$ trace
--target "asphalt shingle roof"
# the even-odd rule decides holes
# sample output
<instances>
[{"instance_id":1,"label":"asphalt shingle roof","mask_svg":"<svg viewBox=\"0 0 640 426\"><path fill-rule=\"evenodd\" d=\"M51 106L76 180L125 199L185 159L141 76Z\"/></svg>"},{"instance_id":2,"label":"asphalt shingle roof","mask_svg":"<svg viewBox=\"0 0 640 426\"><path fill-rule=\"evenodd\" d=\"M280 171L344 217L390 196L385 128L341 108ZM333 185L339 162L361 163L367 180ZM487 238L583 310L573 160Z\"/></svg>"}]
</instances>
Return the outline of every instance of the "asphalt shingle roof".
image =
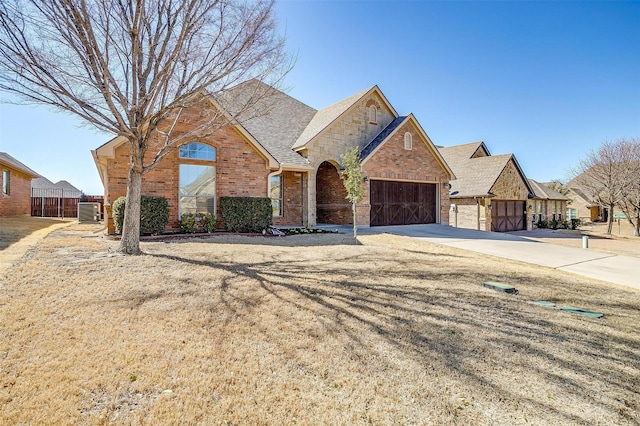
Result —
<instances>
[{"instance_id":1,"label":"asphalt shingle roof","mask_svg":"<svg viewBox=\"0 0 640 426\"><path fill-rule=\"evenodd\" d=\"M452 186L450 193L458 192L451 197L458 198L480 196L491 196L490 191L504 169L512 158L512 154L505 154L493 156L488 156L469 159L463 163L452 164L447 158L446 154L442 155L455 173L457 179L450 182Z\"/></svg>"},{"instance_id":2,"label":"asphalt shingle roof","mask_svg":"<svg viewBox=\"0 0 640 426\"><path fill-rule=\"evenodd\" d=\"M535 198L551 200L568 200L568 197L552 189L547 186L532 179L528 179L530 185L534 192Z\"/></svg>"},{"instance_id":3,"label":"asphalt shingle roof","mask_svg":"<svg viewBox=\"0 0 640 426\"><path fill-rule=\"evenodd\" d=\"M301 102L257 80L252 80L233 88L223 94L215 96L227 111L235 116L240 108L253 96L260 96L261 98L250 111L238 117L238 121L279 163L304 167L308 166L308 162L304 157L293 151L291 147L313 117L317 111Z\"/></svg>"},{"instance_id":4,"label":"asphalt shingle roof","mask_svg":"<svg viewBox=\"0 0 640 426\"><path fill-rule=\"evenodd\" d=\"M0 164L4 164L21 172L34 177L39 177L39 174L34 171L10 155L4 152L0 152Z\"/></svg>"},{"instance_id":5,"label":"asphalt shingle roof","mask_svg":"<svg viewBox=\"0 0 640 426\"><path fill-rule=\"evenodd\" d=\"M54 188L55 186L56 185L45 177L40 177L38 178L32 179L31 184L31 188L34 189L47 189Z\"/></svg>"},{"instance_id":6,"label":"asphalt shingle roof","mask_svg":"<svg viewBox=\"0 0 640 426\"><path fill-rule=\"evenodd\" d=\"M398 127L403 123L407 116L400 116L395 119L384 129L370 142L362 149L360 155L362 160L368 157L389 135Z\"/></svg>"}]
</instances>

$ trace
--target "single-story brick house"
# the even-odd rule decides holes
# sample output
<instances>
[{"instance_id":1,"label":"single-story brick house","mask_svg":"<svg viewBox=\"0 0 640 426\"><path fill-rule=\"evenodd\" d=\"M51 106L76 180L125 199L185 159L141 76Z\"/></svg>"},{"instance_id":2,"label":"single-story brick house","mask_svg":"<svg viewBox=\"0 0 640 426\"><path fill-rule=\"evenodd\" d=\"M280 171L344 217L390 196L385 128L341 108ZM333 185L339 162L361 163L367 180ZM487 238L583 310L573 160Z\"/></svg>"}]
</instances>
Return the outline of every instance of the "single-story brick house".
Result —
<instances>
[{"instance_id":1,"label":"single-story brick house","mask_svg":"<svg viewBox=\"0 0 640 426\"><path fill-rule=\"evenodd\" d=\"M559 221L575 217L567 217L567 210L568 197L552 189L547 186L532 179L529 180L530 185L534 192L534 196L530 202L531 210L531 217L534 227L540 221L544 220L547 221L557 220Z\"/></svg>"},{"instance_id":2,"label":"single-story brick house","mask_svg":"<svg viewBox=\"0 0 640 426\"><path fill-rule=\"evenodd\" d=\"M608 221L608 208L600 205L595 201L595 197L585 188L577 182L577 179L573 179L566 184L568 191L567 195L571 201L570 214L586 222Z\"/></svg>"},{"instance_id":3,"label":"single-story brick house","mask_svg":"<svg viewBox=\"0 0 640 426\"><path fill-rule=\"evenodd\" d=\"M2 189L0 195L0 216L7 216L26 215L30 214L31 198L31 180L40 176L37 173L16 159L4 152L0 152L0 184Z\"/></svg>"},{"instance_id":4,"label":"single-story brick house","mask_svg":"<svg viewBox=\"0 0 640 426\"><path fill-rule=\"evenodd\" d=\"M450 199L451 205L450 226L487 231L502 232L530 229L531 223L528 200L533 197L533 190L513 154L491 155L483 141L448 147L439 147L440 152L455 174L456 179L451 181Z\"/></svg>"},{"instance_id":5,"label":"single-story brick house","mask_svg":"<svg viewBox=\"0 0 640 426\"><path fill-rule=\"evenodd\" d=\"M209 136L194 138L161 160L156 167L143 176L142 195L162 195L168 199L170 208L170 227L176 228L181 213L208 211L218 215L219 197L224 196L241 196L270 197L274 208L274 226L315 226L319 224L350 224L352 220L351 208L340 178L340 159L348 147L359 146L365 178L365 195L357 210L358 226L425 223L449 223L449 181L455 176L413 114L400 116L377 86L366 89L324 109L316 110L285 94L267 87L272 92L263 114L255 114L245 120L238 120ZM116 137L92 152L104 186L105 203L110 203L126 193L129 159L129 146L123 138ZM219 108L233 117L233 99L242 97L265 84L252 80L226 92L224 98L214 97L206 105L183 112L173 131L187 133L206 115L206 108ZM113 232L113 225L109 221L108 232Z\"/></svg>"}]
</instances>

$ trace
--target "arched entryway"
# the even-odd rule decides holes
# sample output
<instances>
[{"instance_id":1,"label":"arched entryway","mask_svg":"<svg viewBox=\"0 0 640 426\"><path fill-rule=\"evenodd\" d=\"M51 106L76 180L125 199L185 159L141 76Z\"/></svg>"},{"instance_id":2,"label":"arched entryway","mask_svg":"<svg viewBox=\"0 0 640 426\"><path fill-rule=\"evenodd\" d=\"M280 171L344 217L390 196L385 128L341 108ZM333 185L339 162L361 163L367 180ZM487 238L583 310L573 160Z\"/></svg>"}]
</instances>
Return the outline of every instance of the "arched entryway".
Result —
<instances>
[{"instance_id":1,"label":"arched entryway","mask_svg":"<svg viewBox=\"0 0 640 426\"><path fill-rule=\"evenodd\" d=\"M336 224L340 225L345 224L352 224L352 218L351 205L346 198L347 194L337 168L334 164L326 161L320 165L316 174L316 213L317 223Z\"/></svg>"}]
</instances>

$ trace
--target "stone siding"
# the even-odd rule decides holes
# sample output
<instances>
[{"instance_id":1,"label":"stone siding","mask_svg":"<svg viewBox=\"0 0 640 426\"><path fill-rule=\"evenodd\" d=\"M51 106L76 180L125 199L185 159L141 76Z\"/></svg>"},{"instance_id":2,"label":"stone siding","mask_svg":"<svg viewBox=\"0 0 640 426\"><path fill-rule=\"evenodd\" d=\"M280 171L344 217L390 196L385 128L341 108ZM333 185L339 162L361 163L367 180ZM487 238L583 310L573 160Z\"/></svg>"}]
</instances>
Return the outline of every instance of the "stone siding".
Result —
<instances>
[{"instance_id":1,"label":"stone siding","mask_svg":"<svg viewBox=\"0 0 640 426\"><path fill-rule=\"evenodd\" d=\"M305 151L312 167L317 171L321 164L326 161L336 164L340 164L340 158L348 147L358 146L362 148L370 141L374 139L395 117L392 111L388 108L380 95L375 91L369 95L362 98L345 113L332 123L316 137L316 139L309 143ZM309 206L308 224L313 227L318 221L316 214L316 172L309 174L308 196ZM369 123L369 107L373 103L377 108L377 123ZM368 218L366 224L368 225Z\"/></svg>"}]
</instances>

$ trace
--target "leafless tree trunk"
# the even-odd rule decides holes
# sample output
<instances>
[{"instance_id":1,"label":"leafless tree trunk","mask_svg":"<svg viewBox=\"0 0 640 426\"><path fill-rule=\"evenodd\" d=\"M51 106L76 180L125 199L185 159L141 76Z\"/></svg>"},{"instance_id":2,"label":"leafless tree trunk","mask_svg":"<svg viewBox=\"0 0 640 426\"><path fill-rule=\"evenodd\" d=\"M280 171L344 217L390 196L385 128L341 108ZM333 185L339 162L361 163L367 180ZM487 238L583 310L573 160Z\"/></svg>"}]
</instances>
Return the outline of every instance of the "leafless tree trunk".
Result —
<instances>
[{"instance_id":1,"label":"leafless tree trunk","mask_svg":"<svg viewBox=\"0 0 640 426\"><path fill-rule=\"evenodd\" d=\"M131 151L131 157L124 227L119 251L130 254L139 254L139 213L142 176L170 152L195 135L206 136L228 124L230 119L239 120L253 112L252 106L270 94L259 90L234 105L233 118L212 109L210 116L199 126L186 134L171 131L182 110L202 103L204 96L224 97L227 89L250 79L258 79L276 88L292 65L284 51L284 40L277 35L273 1L247 0L3 0L0 4L0 90L16 95L25 103L45 104L76 115L89 125L127 140ZM163 143L149 152L151 138L162 136Z\"/></svg>"},{"instance_id":2,"label":"leafless tree trunk","mask_svg":"<svg viewBox=\"0 0 640 426\"><path fill-rule=\"evenodd\" d=\"M636 138L619 141L622 159L626 173L625 184L621 201L619 204L622 211L632 226L636 237L640 236L640 139Z\"/></svg>"},{"instance_id":3,"label":"leafless tree trunk","mask_svg":"<svg viewBox=\"0 0 640 426\"><path fill-rule=\"evenodd\" d=\"M640 157L637 157L638 143L636 139L628 140L622 139L615 142L603 142L599 148L590 152L579 164L574 171L576 176L573 181L596 203L609 209L607 233L611 233L615 208L620 207L632 222L636 214L629 214L633 209L635 204L633 200L635 192L634 188L638 187ZM633 225L637 230L637 225Z\"/></svg>"}]
</instances>

